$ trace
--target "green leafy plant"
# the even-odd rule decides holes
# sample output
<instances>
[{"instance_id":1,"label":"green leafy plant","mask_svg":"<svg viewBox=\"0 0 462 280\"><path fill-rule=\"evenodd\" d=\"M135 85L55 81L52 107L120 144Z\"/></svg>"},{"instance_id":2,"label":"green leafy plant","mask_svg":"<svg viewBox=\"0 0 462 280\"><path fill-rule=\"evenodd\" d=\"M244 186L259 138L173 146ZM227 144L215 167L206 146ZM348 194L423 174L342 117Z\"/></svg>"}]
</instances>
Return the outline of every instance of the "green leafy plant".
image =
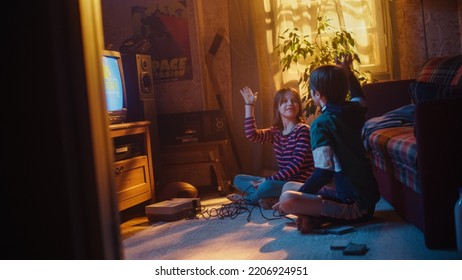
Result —
<instances>
[{"instance_id":1,"label":"green leafy plant","mask_svg":"<svg viewBox=\"0 0 462 280\"><path fill-rule=\"evenodd\" d=\"M286 71L293 65L297 65L302 62L306 65L304 70L300 76L299 82L304 90L301 94L304 106L305 116L317 115L316 106L310 97L308 83L310 74L313 69L320 65L335 63L335 59L350 56L360 65L360 61L355 48L355 41L352 33L343 28L334 28L331 23L332 19L325 17L318 17L315 37L311 41L308 35L302 35L298 28L288 29L279 37L283 42L274 48L282 55L280 62L282 66L282 71ZM366 72L362 73L353 67L353 71L362 85L363 84L371 81L367 78Z\"/></svg>"}]
</instances>

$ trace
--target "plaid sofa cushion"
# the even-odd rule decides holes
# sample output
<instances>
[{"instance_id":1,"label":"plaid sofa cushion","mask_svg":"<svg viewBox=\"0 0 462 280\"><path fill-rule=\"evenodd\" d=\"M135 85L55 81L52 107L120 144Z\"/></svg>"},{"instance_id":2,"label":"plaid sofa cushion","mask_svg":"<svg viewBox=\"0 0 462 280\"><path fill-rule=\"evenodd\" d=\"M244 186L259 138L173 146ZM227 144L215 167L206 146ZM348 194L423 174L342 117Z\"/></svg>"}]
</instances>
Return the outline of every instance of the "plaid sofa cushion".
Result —
<instances>
[{"instance_id":1,"label":"plaid sofa cushion","mask_svg":"<svg viewBox=\"0 0 462 280\"><path fill-rule=\"evenodd\" d=\"M429 60L425 63L418 75L415 82L410 85L410 93L413 103L429 100L451 98L462 98L462 55L453 56L436 57Z\"/></svg>"},{"instance_id":2,"label":"plaid sofa cushion","mask_svg":"<svg viewBox=\"0 0 462 280\"><path fill-rule=\"evenodd\" d=\"M418 177L417 162L417 145L413 126L406 126L404 127L395 127L379 129L371 133L367 140L370 148L370 153L373 164L380 169L393 175L393 177L411 189L420 194L420 182Z\"/></svg>"},{"instance_id":3,"label":"plaid sofa cushion","mask_svg":"<svg viewBox=\"0 0 462 280\"><path fill-rule=\"evenodd\" d=\"M411 99L415 105L416 104L422 101L441 99L454 98L462 98L462 86L440 85L434 83L424 82L413 82L410 86L410 93Z\"/></svg>"},{"instance_id":4,"label":"plaid sofa cushion","mask_svg":"<svg viewBox=\"0 0 462 280\"><path fill-rule=\"evenodd\" d=\"M416 81L420 82L424 82L442 85L458 86L462 86L462 55L455 55L457 56L452 56L436 57L429 59L423 66L416 79Z\"/></svg>"}]
</instances>

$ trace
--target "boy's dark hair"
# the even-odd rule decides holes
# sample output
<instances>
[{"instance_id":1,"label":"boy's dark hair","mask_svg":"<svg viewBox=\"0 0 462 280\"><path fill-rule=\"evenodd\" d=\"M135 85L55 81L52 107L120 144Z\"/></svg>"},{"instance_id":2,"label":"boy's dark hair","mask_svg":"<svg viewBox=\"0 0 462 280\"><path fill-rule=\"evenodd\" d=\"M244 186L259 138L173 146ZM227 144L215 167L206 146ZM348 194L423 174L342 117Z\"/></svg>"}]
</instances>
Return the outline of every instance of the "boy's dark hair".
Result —
<instances>
[{"instance_id":1,"label":"boy's dark hair","mask_svg":"<svg viewBox=\"0 0 462 280\"><path fill-rule=\"evenodd\" d=\"M347 76L345 70L341 66L333 65L322 65L315 68L310 74L309 84L310 92L312 89L313 92L318 91L320 95L325 97L326 101L329 103L339 104L344 102L347 96L349 88Z\"/></svg>"}]
</instances>

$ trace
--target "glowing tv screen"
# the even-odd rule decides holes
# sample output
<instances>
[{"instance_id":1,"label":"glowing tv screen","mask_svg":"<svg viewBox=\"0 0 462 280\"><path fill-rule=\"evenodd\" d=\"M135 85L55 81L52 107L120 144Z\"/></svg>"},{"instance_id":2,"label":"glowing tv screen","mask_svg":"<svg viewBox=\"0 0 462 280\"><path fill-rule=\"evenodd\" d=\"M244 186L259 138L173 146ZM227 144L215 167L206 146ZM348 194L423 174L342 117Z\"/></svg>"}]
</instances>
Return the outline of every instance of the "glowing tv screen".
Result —
<instances>
[{"instance_id":1,"label":"glowing tv screen","mask_svg":"<svg viewBox=\"0 0 462 280\"><path fill-rule=\"evenodd\" d=\"M104 50L102 59L106 104L106 108L109 114L110 123L112 124L125 122L127 118L126 90L121 56L120 52Z\"/></svg>"}]
</instances>

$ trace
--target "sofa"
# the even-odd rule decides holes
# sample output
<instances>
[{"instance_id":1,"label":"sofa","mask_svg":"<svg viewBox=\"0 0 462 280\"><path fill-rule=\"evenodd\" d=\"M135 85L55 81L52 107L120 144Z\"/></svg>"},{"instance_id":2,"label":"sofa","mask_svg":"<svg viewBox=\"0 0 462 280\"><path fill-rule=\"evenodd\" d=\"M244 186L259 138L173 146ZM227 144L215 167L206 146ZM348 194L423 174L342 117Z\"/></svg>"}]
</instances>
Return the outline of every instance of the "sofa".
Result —
<instances>
[{"instance_id":1,"label":"sofa","mask_svg":"<svg viewBox=\"0 0 462 280\"><path fill-rule=\"evenodd\" d=\"M423 232L426 247L430 249L452 249L456 247L455 234L454 205L458 197L458 188L462 186L462 104L462 55L455 56L435 57L425 62L415 79L381 81L363 85L367 107L366 122L363 129L363 140L372 160L374 173L378 183L381 195L404 219L413 224Z\"/></svg>"}]
</instances>

